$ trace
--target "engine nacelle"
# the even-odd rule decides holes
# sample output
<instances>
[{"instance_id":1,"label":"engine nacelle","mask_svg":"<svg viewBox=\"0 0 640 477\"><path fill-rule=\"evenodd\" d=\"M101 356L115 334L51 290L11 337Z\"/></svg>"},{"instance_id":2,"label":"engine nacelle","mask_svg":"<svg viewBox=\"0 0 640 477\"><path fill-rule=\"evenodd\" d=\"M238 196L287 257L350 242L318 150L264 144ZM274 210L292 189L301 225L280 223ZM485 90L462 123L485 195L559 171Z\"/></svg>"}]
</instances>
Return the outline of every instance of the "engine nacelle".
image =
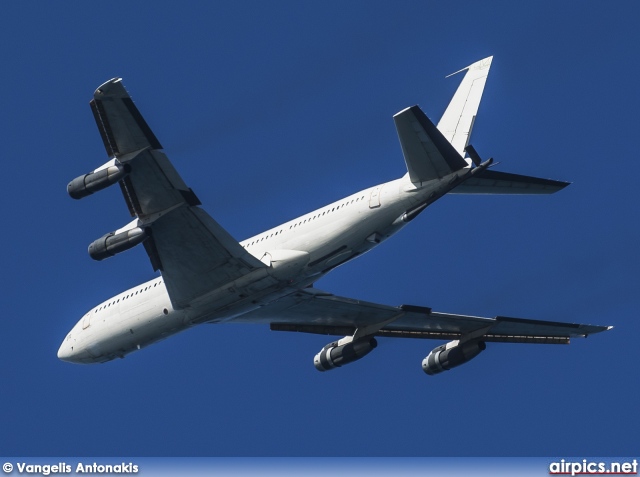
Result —
<instances>
[{"instance_id":1,"label":"engine nacelle","mask_svg":"<svg viewBox=\"0 0 640 477\"><path fill-rule=\"evenodd\" d=\"M150 229L137 227L119 233L113 232L107 234L91 243L88 248L89 255L95 260L99 261L112 256L129 249L141 243L150 236Z\"/></svg>"},{"instance_id":2,"label":"engine nacelle","mask_svg":"<svg viewBox=\"0 0 640 477\"><path fill-rule=\"evenodd\" d=\"M75 199L80 199L110 186L124 178L131 171L131 167L128 163L123 165L115 162L112 165L78 177L71 181L67 187L68 194Z\"/></svg>"},{"instance_id":3,"label":"engine nacelle","mask_svg":"<svg viewBox=\"0 0 640 477\"><path fill-rule=\"evenodd\" d=\"M440 346L431 351L429 355L422 361L422 367L425 373L429 375L433 375L455 367L465 363L477 356L480 352L487 348L484 341L475 340L461 343L457 340Z\"/></svg>"},{"instance_id":4,"label":"engine nacelle","mask_svg":"<svg viewBox=\"0 0 640 477\"><path fill-rule=\"evenodd\" d=\"M345 344L340 344L341 340L330 343L323 348L314 358L314 366L320 371L326 371L355 361L365 356L377 346L377 342L375 338L371 337L366 337L355 341L351 341Z\"/></svg>"}]
</instances>

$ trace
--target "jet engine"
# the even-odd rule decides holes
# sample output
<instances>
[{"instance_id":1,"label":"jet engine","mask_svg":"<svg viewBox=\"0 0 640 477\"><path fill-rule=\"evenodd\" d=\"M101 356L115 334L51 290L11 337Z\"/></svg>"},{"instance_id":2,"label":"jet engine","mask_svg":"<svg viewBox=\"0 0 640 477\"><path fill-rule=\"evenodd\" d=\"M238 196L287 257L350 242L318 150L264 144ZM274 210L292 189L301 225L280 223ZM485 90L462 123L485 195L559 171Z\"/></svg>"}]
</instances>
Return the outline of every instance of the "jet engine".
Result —
<instances>
[{"instance_id":1,"label":"jet engine","mask_svg":"<svg viewBox=\"0 0 640 477\"><path fill-rule=\"evenodd\" d=\"M131 167L128 163L123 165L115 161L111 165L97 170L93 172L77 177L68 184L67 189L69 195L75 199L80 199L106 188L114 184L124 178L131 171Z\"/></svg>"},{"instance_id":2,"label":"jet engine","mask_svg":"<svg viewBox=\"0 0 640 477\"><path fill-rule=\"evenodd\" d=\"M377 342L375 338L371 337L362 338L355 341L351 341L351 337L349 337L327 344L314 358L314 366L320 371L326 371L358 360L366 355L377 346Z\"/></svg>"},{"instance_id":3,"label":"jet engine","mask_svg":"<svg viewBox=\"0 0 640 477\"><path fill-rule=\"evenodd\" d=\"M146 240L150 235L150 229L146 228L136 227L119 233L115 232L111 232L96 240L89 245L88 250L90 256L95 260L100 261L104 259L115 255L126 250L130 249Z\"/></svg>"},{"instance_id":4,"label":"jet engine","mask_svg":"<svg viewBox=\"0 0 640 477\"><path fill-rule=\"evenodd\" d=\"M433 375L466 363L475 357L487 347L484 341L474 340L461 343L456 340L440 346L431 351L429 355L422 361L422 367L425 373L429 375Z\"/></svg>"}]
</instances>

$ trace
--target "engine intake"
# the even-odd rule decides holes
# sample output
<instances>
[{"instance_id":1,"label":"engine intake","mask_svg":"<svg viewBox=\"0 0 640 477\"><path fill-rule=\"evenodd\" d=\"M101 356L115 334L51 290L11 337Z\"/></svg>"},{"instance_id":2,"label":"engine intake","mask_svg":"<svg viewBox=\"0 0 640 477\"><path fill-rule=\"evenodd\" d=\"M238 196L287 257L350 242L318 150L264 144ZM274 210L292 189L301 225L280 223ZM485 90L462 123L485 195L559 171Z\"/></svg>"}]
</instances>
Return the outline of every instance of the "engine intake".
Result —
<instances>
[{"instance_id":1,"label":"engine intake","mask_svg":"<svg viewBox=\"0 0 640 477\"><path fill-rule=\"evenodd\" d=\"M131 170L130 164L114 164L102 169L77 177L68 184L67 191L70 196L75 199L80 199L106 188L114 184L124 178Z\"/></svg>"},{"instance_id":2,"label":"engine intake","mask_svg":"<svg viewBox=\"0 0 640 477\"><path fill-rule=\"evenodd\" d=\"M457 340L440 346L431 351L429 355L422 361L422 367L425 373L429 375L434 375L458 366L467 362L475 357L486 348L485 342L476 340L461 343Z\"/></svg>"},{"instance_id":3,"label":"engine intake","mask_svg":"<svg viewBox=\"0 0 640 477\"><path fill-rule=\"evenodd\" d=\"M323 348L314 358L314 366L320 371L325 371L333 369L358 360L365 356L377 346L377 342L375 338L371 337L367 337L355 341L351 341L345 344L340 344L341 340L330 343Z\"/></svg>"},{"instance_id":4,"label":"engine intake","mask_svg":"<svg viewBox=\"0 0 640 477\"><path fill-rule=\"evenodd\" d=\"M146 240L150 235L151 231L147 228L136 227L120 233L112 232L107 234L91 243L88 248L89 255L95 260L100 261L104 259L115 255L126 250L130 249Z\"/></svg>"}]
</instances>

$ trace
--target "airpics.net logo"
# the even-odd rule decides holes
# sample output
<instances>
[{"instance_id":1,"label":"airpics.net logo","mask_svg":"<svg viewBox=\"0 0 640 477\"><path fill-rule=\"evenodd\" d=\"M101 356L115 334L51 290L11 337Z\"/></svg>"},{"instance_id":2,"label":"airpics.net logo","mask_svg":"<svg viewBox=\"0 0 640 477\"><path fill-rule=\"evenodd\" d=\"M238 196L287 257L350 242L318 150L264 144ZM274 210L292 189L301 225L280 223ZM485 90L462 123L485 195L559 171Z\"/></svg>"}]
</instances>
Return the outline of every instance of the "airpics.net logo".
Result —
<instances>
[{"instance_id":1,"label":"airpics.net logo","mask_svg":"<svg viewBox=\"0 0 640 477\"><path fill-rule=\"evenodd\" d=\"M579 462L575 461L566 461L563 459L558 462L552 462L549 466L549 475L569 475L573 476L580 475L638 475L638 463L636 459L629 462L596 462L585 459Z\"/></svg>"}]
</instances>

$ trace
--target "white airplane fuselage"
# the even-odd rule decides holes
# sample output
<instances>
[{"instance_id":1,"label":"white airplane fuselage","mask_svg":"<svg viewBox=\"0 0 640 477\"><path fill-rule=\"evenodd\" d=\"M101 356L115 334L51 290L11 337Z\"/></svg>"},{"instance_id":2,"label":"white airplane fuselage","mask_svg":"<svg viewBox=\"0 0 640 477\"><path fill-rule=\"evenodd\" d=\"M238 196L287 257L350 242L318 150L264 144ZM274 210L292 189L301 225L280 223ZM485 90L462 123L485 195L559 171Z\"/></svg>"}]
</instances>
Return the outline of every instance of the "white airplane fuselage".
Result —
<instances>
[{"instance_id":1,"label":"white airplane fuselage","mask_svg":"<svg viewBox=\"0 0 640 477\"><path fill-rule=\"evenodd\" d=\"M65 361L87 364L105 362L128 354L186 329L196 324L230 321L243 321L243 316L254 310L312 284L335 267L368 251L400 230L407 222L405 215L407 211L444 192L452 181L468 172L465 168L442 178L415 186L408 176L369 188L266 231L239 243L251 254L268 265L194 300L187 308L174 309L161 276L113 297L89 311L82 317L68 334L59 348L58 357ZM268 282L269 286L261 287L255 285L261 281Z\"/></svg>"}]
</instances>

